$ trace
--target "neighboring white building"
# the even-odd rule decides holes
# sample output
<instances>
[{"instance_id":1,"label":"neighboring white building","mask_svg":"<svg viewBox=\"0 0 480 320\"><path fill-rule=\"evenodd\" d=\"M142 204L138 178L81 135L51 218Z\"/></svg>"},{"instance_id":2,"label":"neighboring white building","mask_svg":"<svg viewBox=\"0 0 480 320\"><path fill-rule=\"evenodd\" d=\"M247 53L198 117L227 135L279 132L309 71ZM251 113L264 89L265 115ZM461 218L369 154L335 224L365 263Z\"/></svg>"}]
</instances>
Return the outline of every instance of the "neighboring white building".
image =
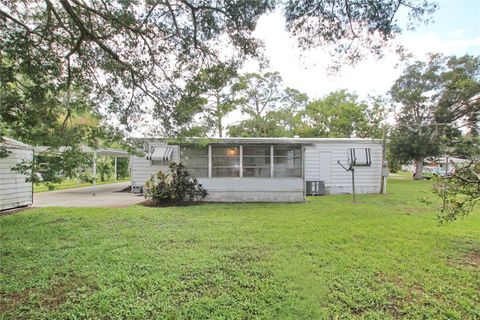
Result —
<instances>
[{"instance_id":1,"label":"neighboring white building","mask_svg":"<svg viewBox=\"0 0 480 320\"><path fill-rule=\"evenodd\" d=\"M207 145L199 144L194 140L180 144L168 144L165 139L145 139L145 157L131 156L131 173L132 191L143 185L151 176L159 171L167 171L169 162L182 162L207 190L209 194L207 201L233 202L237 201L256 202L285 201L290 202L303 201L306 194L339 194L352 192L352 173L345 170L338 162L348 167L354 157L359 166L355 166L355 193L379 193L381 189L382 173L382 146L380 140L348 138L216 138L209 139Z\"/></svg>"},{"instance_id":2,"label":"neighboring white building","mask_svg":"<svg viewBox=\"0 0 480 320\"><path fill-rule=\"evenodd\" d=\"M31 161L33 158L33 147L9 138L3 137L0 140L0 147L5 148L8 152L8 156L5 158L0 158L0 210L12 209L14 208L31 205L33 200L33 187L31 182L26 182L27 176L23 175L11 170L16 164L21 163L22 160Z\"/></svg>"},{"instance_id":3,"label":"neighboring white building","mask_svg":"<svg viewBox=\"0 0 480 320\"><path fill-rule=\"evenodd\" d=\"M470 160L448 155L444 155L439 157L429 157L424 160L424 167L423 165L424 170L439 169L445 170L448 161L448 169L449 173L454 173L455 167L460 166L467 164ZM415 163L410 163L402 166L402 171L411 172L415 172Z\"/></svg>"}]
</instances>

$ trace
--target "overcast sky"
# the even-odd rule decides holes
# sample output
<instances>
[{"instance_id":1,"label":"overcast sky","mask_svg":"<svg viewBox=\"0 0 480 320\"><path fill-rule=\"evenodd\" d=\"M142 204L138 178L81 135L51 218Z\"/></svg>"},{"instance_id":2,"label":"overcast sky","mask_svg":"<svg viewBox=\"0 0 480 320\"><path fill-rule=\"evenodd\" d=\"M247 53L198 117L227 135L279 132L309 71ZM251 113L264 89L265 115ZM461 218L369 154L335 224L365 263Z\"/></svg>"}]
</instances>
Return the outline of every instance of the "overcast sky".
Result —
<instances>
[{"instance_id":1,"label":"overcast sky","mask_svg":"<svg viewBox=\"0 0 480 320\"><path fill-rule=\"evenodd\" d=\"M300 58L300 51L295 46L285 29L283 18L280 13L273 13L261 18L259 22L255 33L257 37L264 41L266 54L270 61L270 70L279 71L284 79L285 85L301 90L313 98L322 96L337 89L346 89L354 91L362 97L372 94L383 94L388 90L401 71L401 68L395 68L399 61L398 56L393 53L387 53L384 58L378 60L373 58L362 62L355 66L344 67L343 71L333 76L329 76L325 70L332 60L325 49L320 49L308 52L306 58ZM431 52L442 53L449 55L480 54L480 0L444 0L437 2L440 7L433 17L435 21L428 25L419 26L413 33L405 31L397 40L407 48L417 59L425 59L427 53ZM254 64L247 64L245 70L256 71Z\"/></svg>"},{"instance_id":2,"label":"overcast sky","mask_svg":"<svg viewBox=\"0 0 480 320\"><path fill-rule=\"evenodd\" d=\"M327 66L332 63L327 49L318 49L308 52L301 58L301 52L295 45L285 30L284 19L279 11L260 18L255 32L256 36L264 42L266 55L270 61L269 71L277 71L281 73L285 85L307 93L310 98L319 98L335 90L344 89L357 93L361 98L365 98L369 95L384 95L391 87L393 83L398 77L402 70L398 65L399 61L398 55L388 51L382 59L369 58L353 66L344 66L342 71L334 75L328 75ZM438 0L439 8L433 16L434 21L427 25L418 26L415 31L406 31L402 24L403 32L396 40L407 48L414 56L417 61L426 59L428 53L440 53L461 56L465 54L480 55L480 0ZM228 125L236 122L244 118L238 110L227 116L223 124ZM259 72L256 62L247 62L242 71ZM147 116L146 126L152 125L152 119ZM139 135L144 135L145 131L141 130ZM400 14L399 20L403 19Z\"/></svg>"}]
</instances>

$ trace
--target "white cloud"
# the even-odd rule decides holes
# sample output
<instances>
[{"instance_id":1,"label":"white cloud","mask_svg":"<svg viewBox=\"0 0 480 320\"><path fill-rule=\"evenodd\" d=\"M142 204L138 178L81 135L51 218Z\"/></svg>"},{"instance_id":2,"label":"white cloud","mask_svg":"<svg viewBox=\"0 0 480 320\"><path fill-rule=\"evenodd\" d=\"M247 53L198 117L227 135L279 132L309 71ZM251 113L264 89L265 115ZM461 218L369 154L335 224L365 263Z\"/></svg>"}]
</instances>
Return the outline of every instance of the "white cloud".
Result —
<instances>
[{"instance_id":1,"label":"white cloud","mask_svg":"<svg viewBox=\"0 0 480 320\"><path fill-rule=\"evenodd\" d=\"M448 33L449 38L450 37L452 37L456 38L461 37L465 35L466 31L465 29L459 29Z\"/></svg>"}]
</instances>

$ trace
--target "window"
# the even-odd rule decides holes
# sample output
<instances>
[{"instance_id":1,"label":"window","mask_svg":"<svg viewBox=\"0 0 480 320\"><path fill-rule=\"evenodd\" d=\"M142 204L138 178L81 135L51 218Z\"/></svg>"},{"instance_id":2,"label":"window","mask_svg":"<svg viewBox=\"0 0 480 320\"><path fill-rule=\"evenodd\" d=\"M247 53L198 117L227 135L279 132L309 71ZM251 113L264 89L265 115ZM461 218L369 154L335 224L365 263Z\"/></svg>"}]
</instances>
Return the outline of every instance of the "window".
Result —
<instances>
[{"instance_id":1,"label":"window","mask_svg":"<svg viewBox=\"0 0 480 320\"><path fill-rule=\"evenodd\" d=\"M240 158L239 147L237 146L212 146L212 177L239 177Z\"/></svg>"},{"instance_id":2,"label":"window","mask_svg":"<svg viewBox=\"0 0 480 320\"><path fill-rule=\"evenodd\" d=\"M274 177L302 177L302 151L300 147L276 146L274 148Z\"/></svg>"},{"instance_id":3,"label":"window","mask_svg":"<svg viewBox=\"0 0 480 320\"><path fill-rule=\"evenodd\" d=\"M270 177L271 160L270 157L270 146L243 146L243 177Z\"/></svg>"},{"instance_id":4,"label":"window","mask_svg":"<svg viewBox=\"0 0 480 320\"><path fill-rule=\"evenodd\" d=\"M186 168L192 176L197 177L208 177L208 148L204 147L200 148L201 147L182 146L180 150L180 158L181 162Z\"/></svg>"}]
</instances>

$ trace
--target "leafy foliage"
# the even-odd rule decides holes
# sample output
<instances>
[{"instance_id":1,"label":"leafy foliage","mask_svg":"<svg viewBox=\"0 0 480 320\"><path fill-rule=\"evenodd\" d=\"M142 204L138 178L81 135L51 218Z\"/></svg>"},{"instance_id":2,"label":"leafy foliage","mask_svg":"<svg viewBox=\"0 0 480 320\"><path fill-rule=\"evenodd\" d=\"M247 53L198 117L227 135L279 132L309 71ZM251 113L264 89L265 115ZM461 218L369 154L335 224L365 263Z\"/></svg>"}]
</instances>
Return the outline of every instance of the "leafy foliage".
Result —
<instances>
[{"instance_id":1,"label":"leafy foliage","mask_svg":"<svg viewBox=\"0 0 480 320\"><path fill-rule=\"evenodd\" d=\"M456 166L454 173L450 176L443 177L439 177L437 187L433 189L437 195L445 200L439 216L440 221L453 221L470 213L480 202L480 159L470 161L467 165Z\"/></svg>"},{"instance_id":2,"label":"leafy foliage","mask_svg":"<svg viewBox=\"0 0 480 320\"><path fill-rule=\"evenodd\" d=\"M322 45L333 45L331 55L338 58L333 66L338 68L345 60L351 63L356 62L367 54L381 55L389 41L402 31L395 17L396 13L403 8L408 8L408 18L411 23L409 26L412 30L416 21L428 22L428 18L422 21L423 17L428 16L436 10L437 4L430 4L426 1L416 1L412 0L400 1L363 1L319 0L303 1L287 0L285 7L285 12L287 27L298 41L300 48L310 48ZM403 48L397 47L397 52L402 52Z\"/></svg>"},{"instance_id":3,"label":"leafy foliage","mask_svg":"<svg viewBox=\"0 0 480 320\"><path fill-rule=\"evenodd\" d=\"M161 171L147 181L145 188L145 198L162 205L186 202L191 202L199 199L203 199L209 194L202 186L195 177L191 177L183 164L172 162L169 165L169 171L165 173Z\"/></svg>"},{"instance_id":4,"label":"leafy foliage","mask_svg":"<svg viewBox=\"0 0 480 320\"><path fill-rule=\"evenodd\" d=\"M480 106L480 58L467 55L460 58L437 55L431 55L428 62L417 61L407 66L403 73L395 83L390 92L393 102L399 106L396 115L396 127L392 134L390 146L392 154L402 163L415 159L417 166L415 176L417 180L422 178L423 158L438 155L442 152L442 141L452 141L461 134L458 128L464 126L468 128L472 136L478 135Z\"/></svg>"},{"instance_id":5,"label":"leafy foliage","mask_svg":"<svg viewBox=\"0 0 480 320\"><path fill-rule=\"evenodd\" d=\"M241 76L238 82L234 85L233 89L239 102L241 112L249 118L242 123L229 129L230 136L235 132L239 133L239 128L243 128L242 131L247 128L251 130L251 135L256 137L263 136L268 136L267 128L268 126L268 119L265 119L265 115L269 112L279 108L282 98L282 78L278 72L266 72L262 74L256 73L247 73Z\"/></svg>"},{"instance_id":6,"label":"leafy foliage","mask_svg":"<svg viewBox=\"0 0 480 320\"><path fill-rule=\"evenodd\" d=\"M60 153L54 149L50 149L40 154L35 155L33 161L28 161L24 160L18 163L12 170L16 171L29 177L28 180L34 183L44 182L49 183L59 183L65 178L71 179L81 177L92 166L92 155L83 152L79 149L75 148L69 148Z\"/></svg>"},{"instance_id":7,"label":"leafy foliage","mask_svg":"<svg viewBox=\"0 0 480 320\"><path fill-rule=\"evenodd\" d=\"M361 58L360 48L365 47L376 54L381 54L384 45L402 30L394 16L403 8L409 13L409 21L420 21L436 8L425 1L417 2L412 0L334 1L319 0L299 2L291 0L283 1L264 0L260 1L203 1L97 0L90 1L70 0L15 1L9 0L1 5L0 51L2 58L11 61L27 79L50 88L49 92L66 91L75 88L105 107L127 128L131 128L147 110L145 106L168 127L171 123L174 106L180 95L183 85L192 75L205 66L216 64L220 59L220 49L227 47L234 48L234 54L240 57L259 55L261 44L253 37L252 33L260 16L276 8L283 9L287 23L287 27L298 40L301 48L332 44L339 56L346 56L348 61L353 62ZM49 110L51 106L44 100L38 100L44 106L37 111Z\"/></svg>"},{"instance_id":8,"label":"leafy foliage","mask_svg":"<svg viewBox=\"0 0 480 320\"><path fill-rule=\"evenodd\" d=\"M121 158L117 158L117 175L116 179L124 179L129 176L129 158L123 157L119 157ZM112 158L112 163L114 166L114 161Z\"/></svg>"},{"instance_id":9,"label":"leafy foliage","mask_svg":"<svg viewBox=\"0 0 480 320\"><path fill-rule=\"evenodd\" d=\"M100 176L100 180L103 182L110 179L114 173L114 169L109 159L104 158L102 159L97 160L97 170Z\"/></svg>"},{"instance_id":10,"label":"leafy foliage","mask_svg":"<svg viewBox=\"0 0 480 320\"><path fill-rule=\"evenodd\" d=\"M186 124L190 126L188 130L193 131L197 130L195 136L200 137L210 133L215 133L222 138L224 129L223 118L237 107L238 102L232 89L232 86L237 76L237 73L234 65L218 64L211 67L203 69L194 77L188 83L179 101L176 106L175 117L177 123L181 125ZM200 126L196 128L191 125L196 115L201 115Z\"/></svg>"},{"instance_id":11,"label":"leafy foliage","mask_svg":"<svg viewBox=\"0 0 480 320\"><path fill-rule=\"evenodd\" d=\"M91 157L82 152L82 146L97 147L101 145L105 146L123 140L123 134L117 129L102 123L101 116L93 106L93 102L83 95L83 91L76 88L69 88L54 80L58 74L54 72L45 74L41 72L32 79L28 75L33 69L45 67L34 65L30 66L2 57L1 64L1 69L4 73L1 78L0 107L0 131L3 135L11 137L33 146L48 146L49 150L35 154L35 162L22 162L16 169L21 172L32 173L31 180L35 182L40 181L58 183L63 177L72 178L81 173L91 164ZM68 149L60 154L59 149L65 145Z\"/></svg>"},{"instance_id":12,"label":"leafy foliage","mask_svg":"<svg viewBox=\"0 0 480 320\"><path fill-rule=\"evenodd\" d=\"M245 136L292 137L296 135L303 137L355 137L378 138L382 136L382 124L386 117L384 107L385 103L380 97L372 97L366 102L359 100L358 96L345 90L333 92L318 100L310 101L306 95L292 88L283 89L280 82L276 84L275 93L278 93L278 98L266 105L268 108L264 116L258 116L254 113L247 119L229 127L229 135L234 136ZM256 86L252 91L262 90L262 86ZM262 94L268 96L275 96L267 91ZM254 96L253 102L262 101Z\"/></svg>"},{"instance_id":13,"label":"leafy foliage","mask_svg":"<svg viewBox=\"0 0 480 320\"><path fill-rule=\"evenodd\" d=\"M305 114L305 118L309 128L305 134L312 137L361 137L378 138L382 136L381 124L385 116L383 106L377 99L371 108L366 102L359 101L358 96L345 90L341 90L329 94L323 98L312 102L306 106Z\"/></svg>"}]
</instances>

